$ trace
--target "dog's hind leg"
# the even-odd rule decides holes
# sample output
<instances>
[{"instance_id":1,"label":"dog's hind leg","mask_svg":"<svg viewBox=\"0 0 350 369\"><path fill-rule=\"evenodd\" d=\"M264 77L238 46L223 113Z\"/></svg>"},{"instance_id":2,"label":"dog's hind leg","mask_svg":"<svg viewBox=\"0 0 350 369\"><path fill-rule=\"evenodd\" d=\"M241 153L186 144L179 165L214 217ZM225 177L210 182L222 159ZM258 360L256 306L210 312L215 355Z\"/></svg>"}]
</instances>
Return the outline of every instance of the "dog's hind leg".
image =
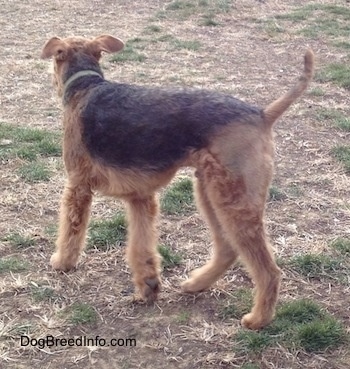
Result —
<instances>
[{"instance_id":1,"label":"dog's hind leg","mask_svg":"<svg viewBox=\"0 0 350 369\"><path fill-rule=\"evenodd\" d=\"M133 273L133 280L141 295L144 300L149 301L155 300L160 289L160 257L156 250L157 242L157 235L156 224L158 213L158 203L154 194L146 198L135 198L129 199L127 203L128 217L128 235L127 258L130 267Z\"/></svg>"},{"instance_id":2,"label":"dog's hind leg","mask_svg":"<svg viewBox=\"0 0 350 369\"><path fill-rule=\"evenodd\" d=\"M84 247L87 227L90 215L90 211L92 198L92 193L90 187L82 182L75 184L69 180L64 190L64 191L61 203L58 238L56 244L56 251L51 258L51 264L54 269L57 269L67 271L75 267L81 252Z\"/></svg>"},{"instance_id":3,"label":"dog's hind leg","mask_svg":"<svg viewBox=\"0 0 350 369\"><path fill-rule=\"evenodd\" d=\"M279 291L281 272L275 262L273 254L266 235L263 221L265 200L272 166L259 158L252 158L241 171L231 172L224 167L216 159L207 157L203 176L209 200L213 207L224 232L250 274L255 285L255 295L253 308L251 312L243 317L242 324L246 327L252 329L259 329L271 322L273 318ZM259 176L254 164L264 169Z\"/></svg>"},{"instance_id":4,"label":"dog's hind leg","mask_svg":"<svg viewBox=\"0 0 350 369\"><path fill-rule=\"evenodd\" d=\"M213 238L213 254L211 259L203 266L191 272L191 278L187 280L181 285L184 292L197 292L209 288L214 282L218 280L223 273L228 269L237 258L237 253L226 238L225 233L220 224L207 196L205 187L201 179L195 180L195 195L198 207L201 211L207 222Z\"/></svg>"}]
</instances>

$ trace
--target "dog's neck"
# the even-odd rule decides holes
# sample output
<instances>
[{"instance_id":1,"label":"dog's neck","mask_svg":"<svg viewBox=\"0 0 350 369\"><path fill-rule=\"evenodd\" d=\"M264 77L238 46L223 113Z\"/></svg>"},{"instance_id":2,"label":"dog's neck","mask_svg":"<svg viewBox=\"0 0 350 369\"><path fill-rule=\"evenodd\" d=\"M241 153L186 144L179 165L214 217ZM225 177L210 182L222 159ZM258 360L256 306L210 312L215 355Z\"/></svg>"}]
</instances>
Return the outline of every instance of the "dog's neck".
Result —
<instances>
[{"instance_id":1,"label":"dog's neck","mask_svg":"<svg viewBox=\"0 0 350 369\"><path fill-rule=\"evenodd\" d=\"M70 77L68 79L64 84L63 87L63 98L65 101L66 94L68 90L71 86L73 82L82 77L89 76L98 76L101 78L103 78L102 74L96 71L92 70L83 70L75 73Z\"/></svg>"}]
</instances>

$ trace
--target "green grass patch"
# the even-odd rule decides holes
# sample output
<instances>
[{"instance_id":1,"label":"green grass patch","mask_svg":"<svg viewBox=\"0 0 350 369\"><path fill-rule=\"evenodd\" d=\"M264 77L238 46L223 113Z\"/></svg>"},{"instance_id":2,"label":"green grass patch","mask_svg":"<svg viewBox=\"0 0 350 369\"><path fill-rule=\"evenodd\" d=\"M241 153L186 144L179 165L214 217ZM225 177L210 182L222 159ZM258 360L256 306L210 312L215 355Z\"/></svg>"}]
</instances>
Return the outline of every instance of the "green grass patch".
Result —
<instances>
[{"instance_id":1,"label":"green grass patch","mask_svg":"<svg viewBox=\"0 0 350 369\"><path fill-rule=\"evenodd\" d=\"M27 262L18 258L14 257L10 257L8 258L1 258L0 261L0 273L11 272L19 272L27 270L29 266Z\"/></svg>"},{"instance_id":2,"label":"green grass patch","mask_svg":"<svg viewBox=\"0 0 350 369\"><path fill-rule=\"evenodd\" d=\"M325 91L321 88L320 87L316 87L312 89L307 93L312 96L320 97L325 95Z\"/></svg>"},{"instance_id":3,"label":"green grass patch","mask_svg":"<svg viewBox=\"0 0 350 369\"><path fill-rule=\"evenodd\" d=\"M42 286L32 282L32 284L30 288L30 292L32 299L36 302L50 301L51 300L55 298L55 290L49 286Z\"/></svg>"},{"instance_id":4,"label":"green grass patch","mask_svg":"<svg viewBox=\"0 0 350 369\"><path fill-rule=\"evenodd\" d=\"M174 17L178 20L186 20L195 15L202 15L203 18L211 19L213 23L211 24L207 23L206 25L217 25L218 23L214 23L213 19L216 14L227 13L229 12L232 6L232 2L228 0L203 0L195 1L175 0L166 6L165 11L161 13L163 17L169 16L170 17ZM159 19L159 13L158 16Z\"/></svg>"},{"instance_id":5,"label":"green grass patch","mask_svg":"<svg viewBox=\"0 0 350 369\"><path fill-rule=\"evenodd\" d=\"M350 30L349 20L350 22L350 12L348 7L335 5L321 4L310 4L297 8L289 13L278 15L274 17L281 22L296 24L298 28L297 33L303 34L305 36L313 38L318 38L327 36L332 38L347 37Z\"/></svg>"},{"instance_id":6,"label":"green grass patch","mask_svg":"<svg viewBox=\"0 0 350 369\"><path fill-rule=\"evenodd\" d=\"M350 89L350 68L347 64L335 63L331 63L322 69L316 76L316 80L323 83L326 82L332 82L346 89Z\"/></svg>"},{"instance_id":7,"label":"green grass patch","mask_svg":"<svg viewBox=\"0 0 350 369\"><path fill-rule=\"evenodd\" d=\"M181 324L185 324L189 321L191 314L187 311L181 311L174 319L176 323Z\"/></svg>"},{"instance_id":8,"label":"green grass patch","mask_svg":"<svg viewBox=\"0 0 350 369\"><path fill-rule=\"evenodd\" d=\"M299 273L309 278L315 278L330 277L334 278L343 272L344 267L342 265L341 261L337 258L322 254L307 254L303 255L296 256L290 259L289 264L295 270Z\"/></svg>"},{"instance_id":9,"label":"green grass patch","mask_svg":"<svg viewBox=\"0 0 350 369\"><path fill-rule=\"evenodd\" d=\"M148 34L159 33L163 30L162 29L160 26L153 24L150 25L146 27L145 26L144 33Z\"/></svg>"},{"instance_id":10,"label":"green grass patch","mask_svg":"<svg viewBox=\"0 0 350 369\"><path fill-rule=\"evenodd\" d=\"M296 334L296 342L308 352L318 352L323 351L327 349L337 347L343 343L348 339L346 332L342 324L331 316L322 318L321 320L312 321L307 324L301 325L297 327Z\"/></svg>"},{"instance_id":11,"label":"green grass patch","mask_svg":"<svg viewBox=\"0 0 350 369\"><path fill-rule=\"evenodd\" d=\"M322 121L326 120L330 120L334 126L346 131L350 131L350 118L349 118L340 111L335 109L319 109L316 114L317 119L321 120Z\"/></svg>"},{"instance_id":12,"label":"green grass patch","mask_svg":"<svg viewBox=\"0 0 350 369\"><path fill-rule=\"evenodd\" d=\"M220 25L220 21L219 23L215 18L215 15L213 14L206 14L204 15L203 15L201 20L199 23L200 27L201 26L215 27Z\"/></svg>"},{"instance_id":13,"label":"green grass patch","mask_svg":"<svg viewBox=\"0 0 350 369\"><path fill-rule=\"evenodd\" d=\"M23 159L32 161L40 157L60 156L62 151L61 149L60 134L40 129L16 126L0 122L0 159L8 159L14 157L19 157Z\"/></svg>"},{"instance_id":14,"label":"green grass patch","mask_svg":"<svg viewBox=\"0 0 350 369\"><path fill-rule=\"evenodd\" d=\"M309 352L320 352L337 348L348 341L349 335L342 323L334 318L319 305L313 301L301 299L288 302L283 304L277 308L275 320L266 328L258 332L244 330L240 330L235 337L235 350L239 352L248 355L260 353L267 349L278 345L291 352L296 352L302 350Z\"/></svg>"},{"instance_id":15,"label":"green grass patch","mask_svg":"<svg viewBox=\"0 0 350 369\"><path fill-rule=\"evenodd\" d=\"M182 260L182 258L180 254L173 252L171 248L165 245L160 245L159 244L158 249L159 252L162 257L162 265L164 269L168 269L181 264Z\"/></svg>"},{"instance_id":16,"label":"green grass patch","mask_svg":"<svg viewBox=\"0 0 350 369\"><path fill-rule=\"evenodd\" d=\"M269 200L272 201L281 201L287 198L287 195L281 190L275 186L271 186L269 190Z\"/></svg>"},{"instance_id":17,"label":"green grass patch","mask_svg":"<svg viewBox=\"0 0 350 369\"><path fill-rule=\"evenodd\" d=\"M348 50L350 49L350 42L342 41L338 41L340 42L334 42L334 46L336 46L336 47Z\"/></svg>"},{"instance_id":18,"label":"green grass patch","mask_svg":"<svg viewBox=\"0 0 350 369\"><path fill-rule=\"evenodd\" d=\"M184 40L174 39L172 42L172 43L176 50L177 49L184 49L194 51L200 50L201 44L199 41L195 40Z\"/></svg>"},{"instance_id":19,"label":"green grass patch","mask_svg":"<svg viewBox=\"0 0 350 369\"><path fill-rule=\"evenodd\" d=\"M140 38L135 38L129 40L125 43L124 48L119 52L111 56L110 61L113 62L117 63L132 62L142 62L147 58L144 54L139 52L139 50L143 50L145 47L146 40L144 40Z\"/></svg>"},{"instance_id":20,"label":"green grass patch","mask_svg":"<svg viewBox=\"0 0 350 369\"><path fill-rule=\"evenodd\" d=\"M346 256L350 256L350 239L344 238L337 238L336 240L331 243L331 247L335 250L341 254ZM350 260L349 261L350 263Z\"/></svg>"},{"instance_id":21,"label":"green grass patch","mask_svg":"<svg viewBox=\"0 0 350 369\"><path fill-rule=\"evenodd\" d=\"M3 240L8 242L13 246L17 247L18 248L23 248L23 249L31 247L35 245L35 241L33 238L29 236L25 236L18 233L12 233L14 234L9 234L3 238Z\"/></svg>"},{"instance_id":22,"label":"green grass patch","mask_svg":"<svg viewBox=\"0 0 350 369\"><path fill-rule=\"evenodd\" d=\"M191 179L187 178L182 178L176 182L166 190L164 194L161 199L161 208L163 213L170 215L184 215L194 210L193 185Z\"/></svg>"},{"instance_id":23,"label":"green grass patch","mask_svg":"<svg viewBox=\"0 0 350 369\"><path fill-rule=\"evenodd\" d=\"M111 219L103 220L96 220L91 222L89 227L88 238L88 248L95 247L99 249L105 249L112 246L119 246L125 242L126 238L127 228L127 224L126 219L124 214L120 213L115 216Z\"/></svg>"},{"instance_id":24,"label":"green grass patch","mask_svg":"<svg viewBox=\"0 0 350 369\"><path fill-rule=\"evenodd\" d=\"M67 312L69 316L68 318L69 322L76 325L85 324L91 324L96 322L97 320L97 314L94 308L86 303L82 303L78 302L80 303L75 303L67 309Z\"/></svg>"},{"instance_id":25,"label":"green grass patch","mask_svg":"<svg viewBox=\"0 0 350 369\"><path fill-rule=\"evenodd\" d=\"M9 331L11 337L16 336L18 337L24 335L29 335L34 332L34 327L32 323L30 322L25 321L14 325Z\"/></svg>"},{"instance_id":26,"label":"green grass patch","mask_svg":"<svg viewBox=\"0 0 350 369\"><path fill-rule=\"evenodd\" d=\"M23 165L19 168L18 169L18 173L22 179L29 183L35 183L45 181L49 181L49 180L51 176L51 172L50 171L44 163L35 161Z\"/></svg>"},{"instance_id":27,"label":"green grass patch","mask_svg":"<svg viewBox=\"0 0 350 369\"><path fill-rule=\"evenodd\" d=\"M238 288L232 295L222 308L220 308L219 315L222 319L226 319L230 318L239 319L245 314L251 310L253 304L253 300L252 293L251 289L243 288Z\"/></svg>"},{"instance_id":28,"label":"green grass patch","mask_svg":"<svg viewBox=\"0 0 350 369\"><path fill-rule=\"evenodd\" d=\"M332 152L335 158L341 163L342 163L347 173L350 174L350 145L340 145L333 148Z\"/></svg>"}]
</instances>

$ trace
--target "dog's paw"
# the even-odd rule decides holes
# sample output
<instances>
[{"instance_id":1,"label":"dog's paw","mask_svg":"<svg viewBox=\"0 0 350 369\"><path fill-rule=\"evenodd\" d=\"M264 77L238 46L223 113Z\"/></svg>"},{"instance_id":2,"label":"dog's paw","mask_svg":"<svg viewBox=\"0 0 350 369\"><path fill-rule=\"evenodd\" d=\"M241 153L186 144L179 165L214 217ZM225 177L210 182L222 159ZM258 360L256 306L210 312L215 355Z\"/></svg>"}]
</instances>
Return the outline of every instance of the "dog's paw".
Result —
<instances>
[{"instance_id":1,"label":"dog's paw","mask_svg":"<svg viewBox=\"0 0 350 369\"><path fill-rule=\"evenodd\" d=\"M193 278L191 278L181 283L181 288L182 292L187 293L193 293L200 292L206 289L207 287L200 283L197 279Z\"/></svg>"},{"instance_id":2,"label":"dog's paw","mask_svg":"<svg viewBox=\"0 0 350 369\"><path fill-rule=\"evenodd\" d=\"M61 256L58 252L56 252L51 256L50 263L53 269L58 270L64 271L68 271L74 268L76 264L76 263L71 261L69 262L63 260Z\"/></svg>"},{"instance_id":3,"label":"dog's paw","mask_svg":"<svg viewBox=\"0 0 350 369\"><path fill-rule=\"evenodd\" d=\"M146 301L147 302L152 302L156 300L159 292L160 292L161 282L159 278L160 277L155 277L151 278L144 278L143 283L138 285L139 289L142 299Z\"/></svg>"},{"instance_id":4,"label":"dog's paw","mask_svg":"<svg viewBox=\"0 0 350 369\"><path fill-rule=\"evenodd\" d=\"M245 315L244 315L241 320L241 325L245 328L253 330L257 330L261 329L270 323L272 319L272 317L266 318L260 317L262 316L256 317L253 313L249 313Z\"/></svg>"}]
</instances>

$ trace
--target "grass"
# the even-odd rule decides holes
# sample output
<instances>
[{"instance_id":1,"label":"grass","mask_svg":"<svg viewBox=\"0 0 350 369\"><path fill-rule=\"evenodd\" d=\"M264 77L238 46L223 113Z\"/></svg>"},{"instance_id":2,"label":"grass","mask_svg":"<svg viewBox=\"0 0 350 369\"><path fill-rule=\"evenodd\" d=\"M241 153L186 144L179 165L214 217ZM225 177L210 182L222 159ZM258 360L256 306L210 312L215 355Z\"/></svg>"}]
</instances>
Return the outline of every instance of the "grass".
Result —
<instances>
[{"instance_id":1,"label":"grass","mask_svg":"<svg viewBox=\"0 0 350 369\"><path fill-rule=\"evenodd\" d=\"M132 62L142 62L146 59L146 55L143 55L145 54L139 52L138 49L142 48L143 50L144 46L144 40L143 40L139 38L135 38L135 39L128 40L125 44L123 50L118 53L114 54L110 59L111 62L119 63Z\"/></svg>"},{"instance_id":2,"label":"grass","mask_svg":"<svg viewBox=\"0 0 350 369\"><path fill-rule=\"evenodd\" d=\"M269 200L272 201L280 201L286 199L287 195L281 190L275 186L271 186L269 190Z\"/></svg>"},{"instance_id":3,"label":"grass","mask_svg":"<svg viewBox=\"0 0 350 369\"><path fill-rule=\"evenodd\" d=\"M215 26L220 24L214 20L215 15L223 13L228 13L232 7L232 3L228 0L205 0L193 1L175 0L166 6L165 11L158 13L158 18L163 18L167 16L174 17L178 20L186 20L195 15L202 15L202 20L199 25Z\"/></svg>"},{"instance_id":4,"label":"grass","mask_svg":"<svg viewBox=\"0 0 350 369\"><path fill-rule=\"evenodd\" d=\"M182 178L167 189L161 199L161 206L162 212L168 215L185 215L194 210L193 185L191 179L187 178Z\"/></svg>"},{"instance_id":5,"label":"grass","mask_svg":"<svg viewBox=\"0 0 350 369\"><path fill-rule=\"evenodd\" d=\"M290 259L289 264L299 273L309 278L315 278L330 277L334 278L340 274L343 270L343 268L340 260L336 258L327 255L321 254L304 254L306 255L295 256Z\"/></svg>"},{"instance_id":6,"label":"grass","mask_svg":"<svg viewBox=\"0 0 350 369\"><path fill-rule=\"evenodd\" d=\"M344 167L345 171L349 174L350 174L350 145L339 145L334 148L333 148L332 152L334 156Z\"/></svg>"},{"instance_id":7,"label":"grass","mask_svg":"<svg viewBox=\"0 0 350 369\"><path fill-rule=\"evenodd\" d=\"M176 316L175 321L176 323L181 324L186 324L189 320L191 315L192 314L187 311L182 311Z\"/></svg>"},{"instance_id":8,"label":"grass","mask_svg":"<svg viewBox=\"0 0 350 369\"><path fill-rule=\"evenodd\" d=\"M0 122L0 159L7 159L15 157L31 161L33 161L40 157L61 156L61 150L60 135L57 133L35 128L20 127Z\"/></svg>"},{"instance_id":9,"label":"grass","mask_svg":"<svg viewBox=\"0 0 350 369\"><path fill-rule=\"evenodd\" d=\"M327 312L318 304L309 300L301 299L287 302L278 307L275 320L266 328L258 332L244 330L240 330L234 337L237 342L235 350L248 355L260 353L269 347L281 346L285 349L291 352L296 352L302 349L308 352L317 352L334 349L347 342L349 337L344 326Z\"/></svg>"},{"instance_id":10,"label":"grass","mask_svg":"<svg viewBox=\"0 0 350 369\"><path fill-rule=\"evenodd\" d=\"M302 7L297 8L290 13L277 15L275 19L284 22L290 22L298 25L297 33L301 34L307 37L318 38L326 36L334 38L345 37L349 34L350 28L349 24L350 16L349 7L326 4L309 4Z\"/></svg>"},{"instance_id":11,"label":"grass","mask_svg":"<svg viewBox=\"0 0 350 369\"><path fill-rule=\"evenodd\" d=\"M55 297L55 290L52 288L48 286L41 286L33 282L32 283L32 287L31 285L30 291L32 299L36 302L50 301L51 300Z\"/></svg>"},{"instance_id":12,"label":"grass","mask_svg":"<svg viewBox=\"0 0 350 369\"><path fill-rule=\"evenodd\" d=\"M317 96L315 97L320 96L318 97L323 96L325 95L325 91L319 87L316 87L312 89L307 93L312 96Z\"/></svg>"},{"instance_id":13,"label":"grass","mask_svg":"<svg viewBox=\"0 0 350 369\"><path fill-rule=\"evenodd\" d=\"M167 246L163 245L159 245L158 248L159 253L162 257L162 265L164 269L168 269L181 264L182 260L182 258L180 254L174 252Z\"/></svg>"},{"instance_id":14,"label":"grass","mask_svg":"<svg viewBox=\"0 0 350 369\"><path fill-rule=\"evenodd\" d=\"M348 65L339 63L331 63L323 68L316 76L316 80L323 83L326 82L332 82L343 88L350 89L350 68Z\"/></svg>"},{"instance_id":15,"label":"grass","mask_svg":"<svg viewBox=\"0 0 350 369\"><path fill-rule=\"evenodd\" d=\"M11 233L13 234L9 234L3 238L3 240L9 242L12 246L23 249L31 247L35 245L35 241L32 237L28 236L25 236L18 233Z\"/></svg>"},{"instance_id":16,"label":"grass","mask_svg":"<svg viewBox=\"0 0 350 369\"><path fill-rule=\"evenodd\" d=\"M29 267L28 263L25 261L16 257L9 257L7 258L1 258L0 261L0 273L11 272L19 272L27 270Z\"/></svg>"},{"instance_id":17,"label":"grass","mask_svg":"<svg viewBox=\"0 0 350 369\"><path fill-rule=\"evenodd\" d=\"M77 325L84 324L91 324L96 322L97 320L97 314L94 308L86 303L82 303L79 302L75 303L67 309L68 315L69 315L68 319L70 323Z\"/></svg>"},{"instance_id":18,"label":"grass","mask_svg":"<svg viewBox=\"0 0 350 369\"><path fill-rule=\"evenodd\" d=\"M350 131L350 118L349 118L340 111L336 109L321 109L317 111L316 115L317 119L321 120L322 121L326 120L330 120L335 126L341 129L346 131Z\"/></svg>"},{"instance_id":19,"label":"grass","mask_svg":"<svg viewBox=\"0 0 350 369\"><path fill-rule=\"evenodd\" d=\"M338 238L332 242L331 245L332 248L341 254L346 256L350 256L350 239L344 238Z\"/></svg>"},{"instance_id":20,"label":"grass","mask_svg":"<svg viewBox=\"0 0 350 369\"><path fill-rule=\"evenodd\" d=\"M184 49L194 51L200 50L201 44L199 41L195 40L191 41L192 40L184 40L174 39L172 42L173 46L174 44L175 49Z\"/></svg>"},{"instance_id":21,"label":"grass","mask_svg":"<svg viewBox=\"0 0 350 369\"><path fill-rule=\"evenodd\" d=\"M18 169L18 173L22 179L29 183L35 183L45 181L49 181L50 177L51 177L51 173L45 164L41 162L34 161L23 165L19 168Z\"/></svg>"},{"instance_id":22,"label":"grass","mask_svg":"<svg viewBox=\"0 0 350 369\"><path fill-rule=\"evenodd\" d=\"M251 310L253 302L252 293L250 289L244 288L238 288L230 297L228 302L220 309L219 316L224 319L232 318L236 319L240 319L243 315L247 313Z\"/></svg>"},{"instance_id":23,"label":"grass","mask_svg":"<svg viewBox=\"0 0 350 369\"><path fill-rule=\"evenodd\" d=\"M120 213L111 219L103 220L96 220L91 222L89 227L88 242L88 247L95 247L99 249L105 249L112 246L118 246L125 242L127 229L126 219L124 214Z\"/></svg>"}]
</instances>

